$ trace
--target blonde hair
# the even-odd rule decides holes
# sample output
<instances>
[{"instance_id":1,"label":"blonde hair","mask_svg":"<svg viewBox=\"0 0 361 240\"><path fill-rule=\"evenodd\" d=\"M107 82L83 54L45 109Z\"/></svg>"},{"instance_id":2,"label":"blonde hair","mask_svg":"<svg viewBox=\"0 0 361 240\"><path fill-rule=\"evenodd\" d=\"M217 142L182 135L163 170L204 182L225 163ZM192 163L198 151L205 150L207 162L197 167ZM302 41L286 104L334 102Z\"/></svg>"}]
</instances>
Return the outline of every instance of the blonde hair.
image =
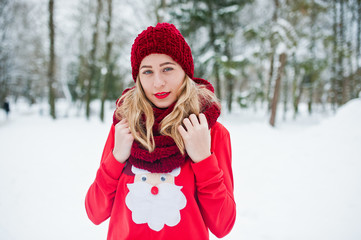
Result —
<instances>
[{"instance_id":1,"label":"blonde hair","mask_svg":"<svg viewBox=\"0 0 361 240\"><path fill-rule=\"evenodd\" d=\"M193 113L197 115L210 105L216 104L217 108L221 108L219 102L214 93L207 89L205 85L196 84L195 82L186 75L184 80L177 94L178 95L178 99L171 113L166 116L160 123L160 134L166 136L172 137L181 153L184 154L185 148L183 140L178 130L178 126L182 125L183 118L186 118ZM116 117L119 119L127 119L129 124L130 130L136 140L150 152L154 151L155 147L153 132L152 130L154 122L153 104L147 99L138 77L134 88L122 95L118 102L116 112ZM143 114L147 117L143 118Z\"/></svg>"}]
</instances>

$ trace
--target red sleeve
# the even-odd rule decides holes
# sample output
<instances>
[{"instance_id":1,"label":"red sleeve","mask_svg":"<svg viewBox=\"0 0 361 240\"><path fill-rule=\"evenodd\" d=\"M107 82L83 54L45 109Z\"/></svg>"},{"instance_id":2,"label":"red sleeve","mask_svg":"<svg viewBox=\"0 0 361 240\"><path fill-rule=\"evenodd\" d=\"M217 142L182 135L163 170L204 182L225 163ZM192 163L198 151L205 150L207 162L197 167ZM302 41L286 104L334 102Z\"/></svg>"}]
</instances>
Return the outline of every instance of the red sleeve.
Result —
<instances>
[{"instance_id":1,"label":"red sleeve","mask_svg":"<svg viewBox=\"0 0 361 240\"><path fill-rule=\"evenodd\" d=\"M95 180L88 190L85 201L85 205L88 216L91 221L95 224L99 224L109 218L112 208L116 190L119 178L125 165L117 161L114 157L112 152L114 145L114 126L112 125L111 129L106 142L103 152L99 169L98 169Z\"/></svg>"},{"instance_id":2,"label":"red sleeve","mask_svg":"<svg viewBox=\"0 0 361 240\"><path fill-rule=\"evenodd\" d=\"M223 237L229 233L233 227L236 216L236 208L233 191L233 177L231 165L231 145L229 132L218 122L212 129L211 134L212 140L212 144L211 148L212 152L211 156L198 163L191 165L195 174L196 179L197 195L204 220L212 233L219 238Z\"/></svg>"}]
</instances>

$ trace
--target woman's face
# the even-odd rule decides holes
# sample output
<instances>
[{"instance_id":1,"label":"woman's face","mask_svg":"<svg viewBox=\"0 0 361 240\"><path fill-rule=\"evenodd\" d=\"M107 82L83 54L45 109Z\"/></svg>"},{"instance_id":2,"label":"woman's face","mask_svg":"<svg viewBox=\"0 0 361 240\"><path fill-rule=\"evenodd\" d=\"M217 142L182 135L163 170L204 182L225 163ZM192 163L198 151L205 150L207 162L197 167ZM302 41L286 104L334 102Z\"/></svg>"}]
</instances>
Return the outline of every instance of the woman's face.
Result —
<instances>
[{"instance_id":1,"label":"woman's face","mask_svg":"<svg viewBox=\"0 0 361 240\"><path fill-rule=\"evenodd\" d=\"M165 54L151 54L144 58L140 64L139 77L140 82L147 97L156 107L161 108L167 108L177 100L178 96L178 91L183 82L185 77L185 73L181 66L176 62L169 56Z\"/></svg>"}]
</instances>

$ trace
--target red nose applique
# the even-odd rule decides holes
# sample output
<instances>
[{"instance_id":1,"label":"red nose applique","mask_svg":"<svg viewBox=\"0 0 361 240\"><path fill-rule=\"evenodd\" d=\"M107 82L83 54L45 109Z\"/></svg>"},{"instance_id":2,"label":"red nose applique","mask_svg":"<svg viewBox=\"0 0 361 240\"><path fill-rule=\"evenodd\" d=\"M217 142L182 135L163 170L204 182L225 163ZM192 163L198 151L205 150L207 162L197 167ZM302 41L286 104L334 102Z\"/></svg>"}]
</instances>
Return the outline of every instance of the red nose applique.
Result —
<instances>
[{"instance_id":1,"label":"red nose applique","mask_svg":"<svg viewBox=\"0 0 361 240\"><path fill-rule=\"evenodd\" d=\"M154 186L151 188L151 192L153 195L157 195L159 191L158 187Z\"/></svg>"}]
</instances>

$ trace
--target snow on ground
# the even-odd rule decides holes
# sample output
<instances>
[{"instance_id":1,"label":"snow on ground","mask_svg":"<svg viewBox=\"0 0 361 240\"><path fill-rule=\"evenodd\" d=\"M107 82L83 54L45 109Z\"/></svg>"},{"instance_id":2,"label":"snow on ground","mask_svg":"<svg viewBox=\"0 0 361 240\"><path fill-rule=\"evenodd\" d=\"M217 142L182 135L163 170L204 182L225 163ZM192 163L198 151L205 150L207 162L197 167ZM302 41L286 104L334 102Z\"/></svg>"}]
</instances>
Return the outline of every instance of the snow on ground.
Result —
<instances>
[{"instance_id":1,"label":"snow on ground","mask_svg":"<svg viewBox=\"0 0 361 240\"><path fill-rule=\"evenodd\" d=\"M231 133L233 152L233 165L237 211L237 220L233 230L225 239L270 240L335 240L343 239L352 240L361 239L361 98L350 102L340 109L337 113L326 118L302 116L297 121L278 122L277 128L271 128L264 117L250 111L239 111L231 115L225 113L220 120ZM22 104L17 104L7 121L2 110L0 114L0 239L9 240L45 240L82 239L93 240L106 239L108 221L96 227L87 218L84 205L86 191L94 179L103 146L111 124L111 111L108 112L106 123L101 123L94 117L88 121L76 116L75 112L67 112L68 118L62 117L55 121L38 114L44 109L40 106L34 106L30 109Z\"/></svg>"}]
</instances>

